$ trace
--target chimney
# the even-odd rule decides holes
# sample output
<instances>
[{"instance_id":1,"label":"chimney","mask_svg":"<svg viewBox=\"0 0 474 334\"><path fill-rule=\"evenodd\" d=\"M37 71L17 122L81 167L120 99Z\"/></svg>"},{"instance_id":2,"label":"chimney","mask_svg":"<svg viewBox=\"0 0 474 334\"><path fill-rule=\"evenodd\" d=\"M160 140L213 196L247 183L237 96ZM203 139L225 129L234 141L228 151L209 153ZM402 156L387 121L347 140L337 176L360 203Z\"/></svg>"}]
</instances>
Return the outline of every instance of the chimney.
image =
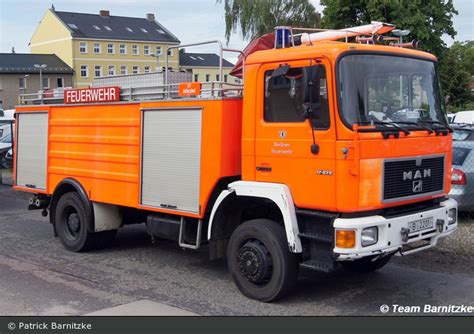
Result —
<instances>
[{"instance_id":1,"label":"chimney","mask_svg":"<svg viewBox=\"0 0 474 334\"><path fill-rule=\"evenodd\" d=\"M100 10L100 16L103 17L109 17L110 15L110 14L109 10Z\"/></svg>"},{"instance_id":2,"label":"chimney","mask_svg":"<svg viewBox=\"0 0 474 334\"><path fill-rule=\"evenodd\" d=\"M147 14L146 15L146 19L149 21L155 21L155 15L153 13L149 13Z\"/></svg>"}]
</instances>

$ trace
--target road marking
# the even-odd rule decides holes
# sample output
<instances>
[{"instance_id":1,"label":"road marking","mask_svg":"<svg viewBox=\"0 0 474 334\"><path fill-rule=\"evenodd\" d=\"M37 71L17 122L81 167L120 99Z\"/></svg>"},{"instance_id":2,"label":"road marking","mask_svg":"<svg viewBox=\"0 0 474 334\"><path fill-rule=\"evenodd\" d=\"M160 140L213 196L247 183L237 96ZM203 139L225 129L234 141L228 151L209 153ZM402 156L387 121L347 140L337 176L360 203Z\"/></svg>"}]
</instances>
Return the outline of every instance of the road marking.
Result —
<instances>
[{"instance_id":1,"label":"road marking","mask_svg":"<svg viewBox=\"0 0 474 334\"><path fill-rule=\"evenodd\" d=\"M97 311L90 313L84 315L86 316L199 316L199 314L195 313L175 307L160 303L148 300L141 300L122 305Z\"/></svg>"}]
</instances>

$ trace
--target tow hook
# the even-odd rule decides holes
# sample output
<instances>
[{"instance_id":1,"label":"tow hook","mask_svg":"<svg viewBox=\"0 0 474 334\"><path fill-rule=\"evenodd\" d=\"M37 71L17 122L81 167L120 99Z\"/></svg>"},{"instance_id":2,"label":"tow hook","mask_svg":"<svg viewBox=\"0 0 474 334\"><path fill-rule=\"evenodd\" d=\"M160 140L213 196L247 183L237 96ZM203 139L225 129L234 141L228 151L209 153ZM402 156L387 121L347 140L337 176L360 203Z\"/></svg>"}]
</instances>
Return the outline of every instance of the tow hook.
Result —
<instances>
[{"instance_id":1,"label":"tow hook","mask_svg":"<svg viewBox=\"0 0 474 334\"><path fill-rule=\"evenodd\" d=\"M408 241L409 237L410 230L407 228L401 228L401 233L400 231L402 238L402 240L405 244Z\"/></svg>"},{"instance_id":2,"label":"tow hook","mask_svg":"<svg viewBox=\"0 0 474 334\"><path fill-rule=\"evenodd\" d=\"M436 223L437 229L438 227L438 232L441 233L443 232L445 221L442 219L437 219Z\"/></svg>"}]
</instances>

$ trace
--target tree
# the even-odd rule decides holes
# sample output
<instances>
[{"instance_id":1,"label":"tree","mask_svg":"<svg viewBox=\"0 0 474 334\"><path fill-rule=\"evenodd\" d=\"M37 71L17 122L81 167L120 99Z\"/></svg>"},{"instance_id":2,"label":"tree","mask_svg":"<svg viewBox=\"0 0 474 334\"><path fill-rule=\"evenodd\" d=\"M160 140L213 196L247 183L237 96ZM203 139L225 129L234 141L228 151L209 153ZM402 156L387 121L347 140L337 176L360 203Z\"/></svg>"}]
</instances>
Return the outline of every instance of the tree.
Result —
<instances>
[{"instance_id":1,"label":"tree","mask_svg":"<svg viewBox=\"0 0 474 334\"><path fill-rule=\"evenodd\" d=\"M442 38L445 33L453 38L456 34L453 25L453 16L459 13L454 8L452 0L336 0L321 0L321 5L324 6L322 23L323 27L330 28L342 28L366 24L372 21L381 21L394 24L401 29L407 29L411 31L409 37L422 41L422 48L427 51L441 57L446 48L446 45Z\"/></svg>"},{"instance_id":2,"label":"tree","mask_svg":"<svg viewBox=\"0 0 474 334\"><path fill-rule=\"evenodd\" d=\"M473 102L473 97L470 91L469 84L474 73L474 41L464 42L465 43L456 42L448 49L440 60L439 73L443 91L443 93L447 98L448 104L452 110L461 109L466 106L469 102Z\"/></svg>"},{"instance_id":3,"label":"tree","mask_svg":"<svg viewBox=\"0 0 474 334\"><path fill-rule=\"evenodd\" d=\"M308 0L216 0L219 2L224 2L226 28L225 35L228 43L232 33L239 31L244 39L249 40L273 31L274 27L279 26L286 26L309 27L315 28L319 27L320 17L315 8Z\"/></svg>"}]
</instances>

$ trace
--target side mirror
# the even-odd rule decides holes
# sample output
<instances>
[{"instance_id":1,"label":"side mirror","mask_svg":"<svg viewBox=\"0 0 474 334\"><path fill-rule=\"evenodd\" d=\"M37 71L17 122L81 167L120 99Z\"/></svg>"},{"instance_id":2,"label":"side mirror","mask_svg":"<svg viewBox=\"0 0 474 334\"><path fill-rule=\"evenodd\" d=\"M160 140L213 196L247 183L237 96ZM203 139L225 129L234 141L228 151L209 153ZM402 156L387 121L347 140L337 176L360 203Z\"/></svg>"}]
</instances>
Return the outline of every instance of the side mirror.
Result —
<instances>
[{"instance_id":1,"label":"side mirror","mask_svg":"<svg viewBox=\"0 0 474 334\"><path fill-rule=\"evenodd\" d=\"M321 108L319 99L320 95L320 79L321 75L320 72L321 66L309 66L303 68L303 95L304 117L307 119L314 119Z\"/></svg>"}]
</instances>

